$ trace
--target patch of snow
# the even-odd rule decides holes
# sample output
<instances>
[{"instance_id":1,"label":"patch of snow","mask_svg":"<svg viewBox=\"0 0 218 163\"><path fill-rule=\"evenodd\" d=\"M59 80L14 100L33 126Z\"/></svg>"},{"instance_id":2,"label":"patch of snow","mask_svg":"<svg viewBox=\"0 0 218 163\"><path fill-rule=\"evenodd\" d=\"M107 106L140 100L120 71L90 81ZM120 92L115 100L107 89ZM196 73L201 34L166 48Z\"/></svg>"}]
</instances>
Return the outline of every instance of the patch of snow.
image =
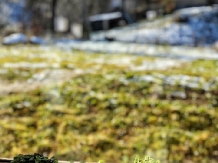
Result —
<instances>
[{"instance_id":1,"label":"patch of snow","mask_svg":"<svg viewBox=\"0 0 218 163\"><path fill-rule=\"evenodd\" d=\"M32 36L31 38L30 36L30 42L34 44L44 44L47 42L45 40L41 38L36 36Z\"/></svg>"},{"instance_id":2,"label":"patch of snow","mask_svg":"<svg viewBox=\"0 0 218 163\"><path fill-rule=\"evenodd\" d=\"M33 69L42 68L47 68L51 67L54 68L58 68L59 66L58 64L54 64L42 63L34 63L24 62L20 62L18 63L6 63L2 66L5 68L35 68Z\"/></svg>"},{"instance_id":3,"label":"patch of snow","mask_svg":"<svg viewBox=\"0 0 218 163\"><path fill-rule=\"evenodd\" d=\"M28 40L26 35L25 35L21 33L14 33L16 34L12 34L8 36L3 38L3 44L8 45L16 44L23 43L27 43Z\"/></svg>"}]
</instances>

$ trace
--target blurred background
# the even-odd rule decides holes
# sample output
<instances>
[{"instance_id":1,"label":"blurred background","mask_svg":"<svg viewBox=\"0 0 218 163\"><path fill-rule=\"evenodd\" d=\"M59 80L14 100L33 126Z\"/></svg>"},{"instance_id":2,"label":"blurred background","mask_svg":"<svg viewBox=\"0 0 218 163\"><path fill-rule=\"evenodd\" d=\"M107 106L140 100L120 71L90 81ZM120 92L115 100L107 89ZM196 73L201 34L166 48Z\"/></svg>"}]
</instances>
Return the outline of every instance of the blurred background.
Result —
<instances>
[{"instance_id":1,"label":"blurred background","mask_svg":"<svg viewBox=\"0 0 218 163\"><path fill-rule=\"evenodd\" d=\"M132 27L140 32L140 34L129 35L125 36L124 41L144 43L177 44L187 44L192 46L198 44L211 44L217 41L217 13L216 0L181 1L179 0L121 0L91 1L85 1L68 0L63 1L53 0L40 1L20 0L1 0L1 19L0 23L1 31L1 36L7 36L13 33L21 33L33 36L46 36L58 34L58 38L65 35L77 39L89 39L92 33L98 31L107 30L132 24ZM140 27L138 23L144 20L150 20L171 14L171 22L166 25L167 22L153 27L148 33L150 34L145 34L146 28ZM100 35L96 35L90 38L99 40L106 39L120 40L120 38L114 36L106 35L102 38L95 38ZM198 9L182 10L177 12L175 10L193 7L198 7L200 6L215 6L213 7L203 7ZM178 36L173 40L176 42L170 42L169 38L162 38L165 37L170 37L173 35ZM136 37L142 34L142 36L137 39L130 37ZM182 38L185 38L183 42L176 39ZM164 30L161 36L157 36ZM155 31L159 28L163 30Z\"/></svg>"},{"instance_id":2,"label":"blurred background","mask_svg":"<svg viewBox=\"0 0 218 163\"><path fill-rule=\"evenodd\" d=\"M81 161L89 161L93 162L101 160L108 162L133 162L136 155L143 156L148 155L164 163L174 163L217 162L218 158L218 0L33 0L0 0L0 157L6 157L11 158L19 154L25 154L40 153L48 157L55 156L60 160Z\"/></svg>"}]
</instances>

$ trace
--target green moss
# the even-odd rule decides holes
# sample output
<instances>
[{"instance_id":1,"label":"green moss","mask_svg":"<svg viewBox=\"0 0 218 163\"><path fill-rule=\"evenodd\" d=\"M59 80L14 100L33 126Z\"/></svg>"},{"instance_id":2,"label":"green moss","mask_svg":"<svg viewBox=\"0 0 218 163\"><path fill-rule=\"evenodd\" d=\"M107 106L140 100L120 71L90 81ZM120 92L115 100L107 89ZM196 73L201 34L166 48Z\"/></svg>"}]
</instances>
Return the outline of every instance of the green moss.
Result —
<instances>
[{"instance_id":1,"label":"green moss","mask_svg":"<svg viewBox=\"0 0 218 163\"><path fill-rule=\"evenodd\" d=\"M196 61L177 68L173 68L166 71L155 70L151 71L134 71L129 68L130 65L126 63L122 65L120 61L129 58L130 64L135 65L140 65L141 61L154 61L155 58L140 57L128 55L123 55L87 54L83 52L66 52L56 49L44 50L38 47L18 47L20 51L20 55L27 55L37 62L41 62L38 58L44 58L42 63L57 64L61 67L34 69L35 68L23 69L18 69L6 68L8 73L0 75L0 80L7 80L11 82L24 82L36 73L51 70L67 69L73 72L81 69L85 72L56 84L55 80L50 83L41 85L30 91L23 91L5 95L0 95L0 140L1 144L0 149L3 157L10 157L22 153L46 153L49 155L57 155L58 159L71 160L78 160L95 161L103 158L106 162L116 162L120 161L127 162L134 159L135 154L143 155L147 154L159 159L162 163L169 162L184 162L187 160L191 160L195 162L211 160L216 157L217 144L218 105L217 92L216 88L206 91L201 87L193 89L184 87L177 85L170 86L165 84L161 81L156 82L148 82L136 80L146 74L152 75L163 74L167 75L180 74L203 77L206 81L214 78L214 74L216 74L216 61ZM2 48L9 58L13 58L14 48ZM175 92L182 92L186 94L185 99L171 95ZM29 75L23 77L15 71L24 72ZM24 90L30 85L27 82ZM10 59L4 63L11 62ZM119 60L116 64L113 61Z\"/></svg>"}]
</instances>

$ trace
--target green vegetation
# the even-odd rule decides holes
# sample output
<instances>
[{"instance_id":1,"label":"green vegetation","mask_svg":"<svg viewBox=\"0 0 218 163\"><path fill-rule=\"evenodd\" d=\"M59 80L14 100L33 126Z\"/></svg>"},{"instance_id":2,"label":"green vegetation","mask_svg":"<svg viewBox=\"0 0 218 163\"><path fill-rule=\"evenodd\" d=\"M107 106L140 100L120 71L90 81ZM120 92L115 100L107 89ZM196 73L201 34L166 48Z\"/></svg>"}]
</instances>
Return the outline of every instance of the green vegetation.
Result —
<instances>
[{"instance_id":1,"label":"green vegetation","mask_svg":"<svg viewBox=\"0 0 218 163\"><path fill-rule=\"evenodd\" d=\"M198 61L183 63L182 68L169 68L165 71L161 70L150 70L136 71L132 67L141 64L137 56L129 55L115 55L95 54L79 52L63 51L54 48L36 47L17 47L1 47L0 53L0 68L0 152L2 157L12 157L21 153L42 153L49 156L55 155L58 159L94 161L103 159L107 162L130 162L135 159L135 154L142 155L146 154L154 158L158 158L162 163L193 162L211 162L218 157L218 85L215 79L217 72L217 61ZM167 76L176 75L188 75L192 77L202 77L200 85L193 87L186 86L179 83L171 85L165 83L165 79L159 78L160 74ZM158 77L153 81L145 81L140 78L147 75ZM26 60L15 61L16 68L10 67L10 63L14 62L15 55ZM144 62L154 62L156 58L139 57ZM209 89L205 89L208 83L212 85ZM28 72L28 75L22 77L23 72ZM31 64L20 64L20 62L30 62ZM22 68L22 72L14 73L20 69L16 67Z\"/></svg>"},{"instance_id":2,"label":"green vegetation","mask_svg":"<svg viewBox=\"0 0 218 163\"><path fill-rule=\"evenodd\" d=\"M160 163L160 161L155 161L153 158L146 156L144 158L136 157L134 163Z\"/></svg>"}]
</instances>

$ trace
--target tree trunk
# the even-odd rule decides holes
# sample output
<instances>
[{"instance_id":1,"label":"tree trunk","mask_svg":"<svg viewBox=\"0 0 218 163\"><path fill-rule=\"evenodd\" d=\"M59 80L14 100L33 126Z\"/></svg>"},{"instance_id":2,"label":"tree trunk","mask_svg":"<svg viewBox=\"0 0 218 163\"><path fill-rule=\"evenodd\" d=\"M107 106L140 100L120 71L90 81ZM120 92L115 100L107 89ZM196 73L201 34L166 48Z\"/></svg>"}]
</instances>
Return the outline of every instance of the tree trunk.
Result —
<instances>
[{"instance_id":1,"label":"tree trunk","mask_svg":"<svg viewBox=\"0 0 218 163\"><path fill-rule=\"evenodd\" d=\"M57 4L57 0L52 0L51 8L52 12L51 23L51 28L53 33L55 33L55 24L56 10Z\"/></svg>"},{"instance_id":2,"label":"tree trunk","mask_svg":"<svg viewBox=\"0 0 218 163\"><path fill-rule=\"evenodd\" d=\"M215 3L214 0L207 0L207 4L209 5L213 5Z\"/></svg>"},{"instance_id":3,"label":"tree trunk","mask_svg":"<svg viewBox=\"0 0 218 163\"><path fill-rule=\"evenodd\" d=\"M82 22L83 26L83 39L89 39L89 29L87 21L88 12L87 14L88 10L87 12L87 4L86 0L82 0L81 3L82 1L82 12L83 10L82 15L82 20L83 24Z\"/></svg>"},{"instance_id":4,"label":"tree trunk","mask_svg":"<svg viewBox=\"0 0 218 163\"><path fill-rule=\"evenodd\" d=\"M122 0L121 8L123 15L126 9L126 5L125 7L126 3L125 1L127 0Z\"/></svg>"}]
</instances>

